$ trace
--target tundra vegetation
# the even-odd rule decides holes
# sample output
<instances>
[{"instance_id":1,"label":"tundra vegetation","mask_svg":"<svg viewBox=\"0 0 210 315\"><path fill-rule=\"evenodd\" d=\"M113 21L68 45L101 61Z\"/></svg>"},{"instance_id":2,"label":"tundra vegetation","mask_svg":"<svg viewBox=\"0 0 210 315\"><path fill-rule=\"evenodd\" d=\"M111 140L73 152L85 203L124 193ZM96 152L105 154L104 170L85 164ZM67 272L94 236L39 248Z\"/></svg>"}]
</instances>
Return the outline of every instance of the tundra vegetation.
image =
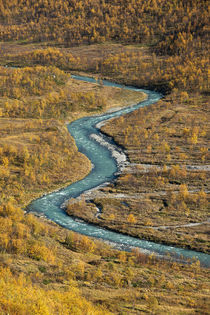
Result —
<instances>
[{"instance_id":1,"label":"tundra vegetation","mask_svg":"<svg viewBox=\"0 0 210 315\"><path fill-rule=\"evenodd\" d=\"M111 121L103 128L103 132L114 137L115 141L124 147L131 163L115 182L93 194L88 201L85 194L78 200L71 200L66 208L69 214L112 229L143 238L194 249L209 253L208 229L209 173L208 139L209 131L209 106L208 74L209 66L208 33L208 3L203 0L186 1L182 0L113 0L78 1L72 0L0 1L0 276L0 313L5 314L156 314L209 314L209 300L208 269L202 268L196 260L187 264L160 260L153 255L147 256L135 249L130 253L120 252L103 243L65 230L47 220L24 213L24 207L33 199L47 192L71 183L84 177L89 172L91 165L87 158L78 152L74 142L67 130L66 123L80 117L102 112L111 107L128 106L145 98L143 94L114 88L104 87L101 80L106 77L120 83L157 90L164 94L163 99L156 104ZM71 73L87 74L98 79L96 84L77 82L71 78ZM97 206L103 212L96 217ZM191 227L190 223L201 223Z\"/></svg>"}]
</instances>

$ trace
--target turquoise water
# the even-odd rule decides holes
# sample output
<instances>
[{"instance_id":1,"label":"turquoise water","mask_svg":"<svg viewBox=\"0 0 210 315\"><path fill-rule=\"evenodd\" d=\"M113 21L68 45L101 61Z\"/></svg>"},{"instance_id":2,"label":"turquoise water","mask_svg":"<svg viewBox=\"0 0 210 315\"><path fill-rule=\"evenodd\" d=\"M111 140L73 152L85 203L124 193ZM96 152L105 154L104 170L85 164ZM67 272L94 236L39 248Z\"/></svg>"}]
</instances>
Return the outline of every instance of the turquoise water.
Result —
<instances>
[{"instance_id":1,"label":"turquoise water","mask_svg":"<svg viewBox=\"0 0 210 315\"><path fill-rule=\"evenodd\" d=\"M161 95L155 92L130 87L126 87L107 81L103 81L104 85L136 90L147 93L148 99L140 103L130 107L124 108L115 112L103 114L99 116L94 116L82 118L75 121L68 125L68 129L75 140L79 151L83 153L91 160L93 167L91 171L85 178L58 191L46 195L30 203L26 210L41 214L65 228L89 236L105 240L118 245L119 248L128 249L133 247L137 247L145 251L153 252L160 255L165 255L169 254L186 259L191 259L194 257L200 260L201 264L210 267L210 255L198 252L160 244L132 237L108 230L95 225L76 220L67 215L60 206L68 199L77 197L85 191L111 181L117 176L116 174L119 170L117 163L108 149L97 142L90 137L92 134L96 135L100 135L100 131L96 126L99 122L128 113L140 107L147 106L156 102L161 98ZM96 83L94 79L88 77L72 76L75 79Z\"/></svg>"}]
</instances>

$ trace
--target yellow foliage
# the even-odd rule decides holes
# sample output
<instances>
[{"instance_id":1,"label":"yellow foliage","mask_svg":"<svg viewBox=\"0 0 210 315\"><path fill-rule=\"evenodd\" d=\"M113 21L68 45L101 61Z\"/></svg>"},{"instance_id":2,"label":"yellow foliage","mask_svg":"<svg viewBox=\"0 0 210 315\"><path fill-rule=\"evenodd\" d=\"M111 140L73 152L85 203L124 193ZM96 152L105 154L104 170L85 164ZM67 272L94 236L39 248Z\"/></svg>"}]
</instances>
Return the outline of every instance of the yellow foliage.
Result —
<instances>
[{"instance_id":1,"label":"yellow foliage","mask_svg":"<svg viewBox=\"0 0 210 315\"><path fill-rule=\"evenodd\" d=\"M181 184L179 189L180 193L179 194L181 198L186 199L189 195L188 189L186 184Z\"/></svg>"},{"instance_id":2,"label":"yellow foliage","mask_svg":"<svg viewBox=\"0 0 210 315\"><path fill-rule=\"evenodd\" d=\"M137 222L137 221L134 215L133 214L129 214L128 218L127 219L128 222L134 224Z\"/></svg>"},{"instance_id":3,"label":"yellow foliage","mask_svg":"<svg viewBox=\"0 0 210 315\"><path fill-rule=\"evenodd\" d=\"M17 278L14 277L9 269L4 268L0 268L0 314L9 314L13 315L17 314L24 315L28 314L35 315L51 315L55 314L74 315L81 315L85 314L90 315L109 314L105 311L100 311L89 302L82 298L78 289L74 287L71 287L63 292L54 290L45 290L39 287L32 285L22 274Z\"/></svg>"},{"instance_id":4,"label":"yellow foliage","mask_svg":"<svg viewBox=\"0 0 210 315\"><path fill-rule=\"evenodd\" d=\"M38 260L43 260L49 263L53 264L55 261L55 257L51 250L46 247L46 246L41 243L36 241L33 241L28 244L28 248L27 250L29 257L33 258L34 259L40 261ZM55 249L53 251L55 254Z\"/></svg>"}]
</instances>

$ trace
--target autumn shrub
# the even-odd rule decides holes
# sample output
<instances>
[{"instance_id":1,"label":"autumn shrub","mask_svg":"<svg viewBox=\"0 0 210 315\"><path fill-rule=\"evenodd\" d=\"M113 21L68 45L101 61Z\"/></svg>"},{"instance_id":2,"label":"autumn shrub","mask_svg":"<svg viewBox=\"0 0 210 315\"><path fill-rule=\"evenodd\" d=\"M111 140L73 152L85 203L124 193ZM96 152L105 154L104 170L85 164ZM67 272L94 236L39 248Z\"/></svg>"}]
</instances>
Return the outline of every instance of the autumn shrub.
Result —
<instances>
[{"instance_id":1,"label":"autumn shrub","mask_svg":"<svg viewBox=\"0 0 210 315\"><path fill-rule=\"evenodd\" d=\"M93 240L92 240L86 236L80 235L71 231L67 233L65 240L65 245L69 248L73 250L75 250L83 252L90 252L88 253L94 252L97 248Z\"/></svg>"},{"instance_id":2,"label":"autumn shrub","mask_svg":"<svg viewBox=\"0 0 210 315\"><path fill-rule=\"evenodd\" d=\"M22 274L17 277L14 276L8 268L4 268L0 267L0 312L3 314L10 314L12 315L19 314L23 315L28 314L38 314L42 315L61 314L70 314L81 315L85 314L89 315L94 314L109 314L104 310L100 310L95 307L89 302L81 297L79 290L73 286L70 287L62 292L57 290L44 289L34 285Z\"/></svg>"},{"instance_id":3,"label":"autumn shrub","mask_svg":"<svg viewBox=\"0 0 210 315\"><path fill-rule=\"evenodd\" d=\"M27 255L33 259L38 260L36 261L43 260L52 264L55 262L55 258L56 252L54 248L53 251L53 252L42 243L38 241L32 240L28 242L27 247Z\"/></svg>"}]
</instances>

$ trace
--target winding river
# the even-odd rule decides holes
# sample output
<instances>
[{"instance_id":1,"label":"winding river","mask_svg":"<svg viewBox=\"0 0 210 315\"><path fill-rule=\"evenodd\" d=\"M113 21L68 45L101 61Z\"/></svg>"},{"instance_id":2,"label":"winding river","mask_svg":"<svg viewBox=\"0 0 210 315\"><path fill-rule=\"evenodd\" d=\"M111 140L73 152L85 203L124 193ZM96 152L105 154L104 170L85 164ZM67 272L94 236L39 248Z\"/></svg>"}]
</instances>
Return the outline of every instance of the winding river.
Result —
<instances>
[{"instance_id":1,"label":"winding river","mask_svg":"<svg viewBox=\"0 0 210 315\"><path fill-rule=\"evenodd\" d=\"M101 145L97 139L101 139L100 129L96 126L103 121L107 120L113 117L117 117L130 112L140 107L147 106L156 102L161 98L160 94L155 92L124 86L107 81L103 81L103 85L130 89L144 92L149 96L146 100L138 104L118 110L114 112L108 112L104 114L79 119L68 125L68 130L74 138L79 151L86 155L92 163L92 170L85 178L62 189L48 194L38 199L31 202L27 207L27 211L44 215L45 217L70 230L92 237L99 238L114 244L119 248L126 249L137 247L146 252L153 252L156 254L165 256L169 254L176 257L182 257L186 260L195 257L204 266L210 267L210 255L198 252L151 242L108 230L95 225L69 217L62 208L62 204L68 199L77 197L85 191L86 191L111 181L116 177L120 167L119 161L124 161L123 152L119 149L115 148L115 154L113 154L113 145L110 139L110 143ZM95 79L87 77L77 76L71 76L75 79L96 83Z\"/></svg>"}]
</instances>

